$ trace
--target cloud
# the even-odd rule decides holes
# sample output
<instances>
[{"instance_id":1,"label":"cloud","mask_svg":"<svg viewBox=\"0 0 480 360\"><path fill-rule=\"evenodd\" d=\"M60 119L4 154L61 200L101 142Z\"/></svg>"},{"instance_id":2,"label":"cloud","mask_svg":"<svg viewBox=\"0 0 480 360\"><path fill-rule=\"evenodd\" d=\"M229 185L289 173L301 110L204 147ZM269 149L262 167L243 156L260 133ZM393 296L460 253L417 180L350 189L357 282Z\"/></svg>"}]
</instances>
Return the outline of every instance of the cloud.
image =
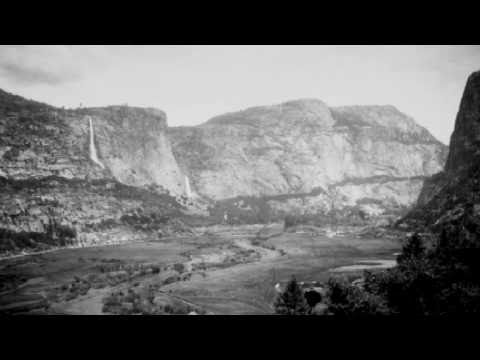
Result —
<instances>
[{"instance_id":1,"label":"cloud","mask_svg":"<svg viewBox=\"0 0 480 360\"><path fill-rule=\"evenodd\" d=\"M75 80L80 77L80 74L63 74L53 71L32 67L27 67L22 64L17 64L10 62L0 63L0 70L2 75L10 80L23 84L35 84L44 83L50 85L56 85Z\"/></svg>"},{"instance_id":2,"label":"cloud","mask_svg":"<svg viewBox=\"0 0 480 360\"><path fill-rule=\"evenodd\" d=\"M19 85L31 85L44 84L53 86L77 81L83 78L89 70L93 69L104 63L104 59L108 52L103 46L88 47L84 46L54 45L56 46L37 45L39 46L0 46L0 77Z\"/></svg>"}]
</instances>

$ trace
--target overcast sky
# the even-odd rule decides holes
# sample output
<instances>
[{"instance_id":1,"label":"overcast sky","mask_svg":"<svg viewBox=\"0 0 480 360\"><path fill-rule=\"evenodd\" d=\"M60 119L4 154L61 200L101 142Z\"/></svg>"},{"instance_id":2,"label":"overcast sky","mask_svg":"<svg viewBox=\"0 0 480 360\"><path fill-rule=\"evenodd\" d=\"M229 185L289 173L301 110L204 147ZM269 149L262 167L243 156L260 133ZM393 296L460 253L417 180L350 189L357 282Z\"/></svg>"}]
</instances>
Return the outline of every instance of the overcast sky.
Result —
<instances>
[{"instance_id":1,"label":"overcast sky","mask_svg":"<svg viewBox=\"0 0 480 360\"><path fill-rule=\"evenodd\" d=\"M100 106L126 103L133 106L157 107L167 112L169 126L199 124L216 115L259 105L268 105L301 98L318 98L330 105L392 104L427 128L441 141L448 144L466 79L470 73L480 69L480 46L222 46L0 46L0 88L33 99L57 106L76 107L81 103L85 106Z\"/></svg>"}]
</instances>

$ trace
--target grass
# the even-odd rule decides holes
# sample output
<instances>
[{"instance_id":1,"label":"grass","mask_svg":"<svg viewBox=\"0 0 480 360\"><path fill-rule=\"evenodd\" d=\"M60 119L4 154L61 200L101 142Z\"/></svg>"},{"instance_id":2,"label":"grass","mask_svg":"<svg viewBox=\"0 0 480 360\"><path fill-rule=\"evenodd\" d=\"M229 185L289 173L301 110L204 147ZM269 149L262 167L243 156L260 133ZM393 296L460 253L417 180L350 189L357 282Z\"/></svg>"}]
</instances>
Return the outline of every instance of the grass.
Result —
<instances>
[{"instance_id":1,"label":"grass","mask_svg":"<svg viewBox=\"0 0 480 360\"><path fill-rule=\"evenodd\" d=\"M44 291L53 287L58 296L51 296L50 301L59 312L90 313L93 303L98 303L100 313L103 306L102 299L117 291L122 291L125 297L130 287L143 299L147 296L142 293L150 285L155 286L155 296L159 291L184 300L190 304L195 304L206 311L223 314L253 314L272 313L269 300L274 282L286 282L294 273L299 281L326 281L330 275L328 270L333 267L350 265L360 260L384 259L386 255L398 251L400 245L392 240L369 238L360 238L353 235L343 238L329 238L305 234L285 233L261 241L259 248L273 248L285 254L261 262L257 250L238 248L235 242L236 237L231 236L232 232L250 234L243 239L253 239L257 230L246 227L224 227L215 232L215 236L203 236L185 241L173 239L151 242L142 242L113 246L60 250L56 252L5 261L0 262L0 275L6 282L14 284L9 290L26 280L41 277L45 279L42 284L22 287L15 293L3 297L3 301L14 303L23 295ZM213 263L195 263L191 272L187 272L182 264L189 260L188 255L195 256L216 253L227 250L234 253ZM137 311L144 307L140 313L150 313L161 310L142 305L136 309L132 303L124 308L105 309L114 313ZM169 308L163 307L161 313L169 313ZM17 279L7 276L14 273ZM92 305L75 306L80 303Z\"/></svg>"}]
</instances>

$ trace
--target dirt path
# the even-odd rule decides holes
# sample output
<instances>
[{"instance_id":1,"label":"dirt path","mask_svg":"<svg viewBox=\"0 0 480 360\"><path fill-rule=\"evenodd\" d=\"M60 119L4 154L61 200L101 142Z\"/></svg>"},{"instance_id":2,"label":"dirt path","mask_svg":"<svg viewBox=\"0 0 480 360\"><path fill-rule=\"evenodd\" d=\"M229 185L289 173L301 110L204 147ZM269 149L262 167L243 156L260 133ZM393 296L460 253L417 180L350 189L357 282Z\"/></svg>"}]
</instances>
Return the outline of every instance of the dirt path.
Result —
<instances>
[{"instance_id":1,"label":"dirt path","mask_svg":"<svg viewBox=\"0 0 480 360\"><path fill-rule=\"evenodd\" d=\"M258 261L268 261L276 258L280 256L281 256L280 252L277 250L268 249L260 246L253 245L250 240L246 239L235 239L234 242L238 247L243 248L247 250L253 250L258 253L259 253L261 257Z\"/></svg>"}]
</instances>

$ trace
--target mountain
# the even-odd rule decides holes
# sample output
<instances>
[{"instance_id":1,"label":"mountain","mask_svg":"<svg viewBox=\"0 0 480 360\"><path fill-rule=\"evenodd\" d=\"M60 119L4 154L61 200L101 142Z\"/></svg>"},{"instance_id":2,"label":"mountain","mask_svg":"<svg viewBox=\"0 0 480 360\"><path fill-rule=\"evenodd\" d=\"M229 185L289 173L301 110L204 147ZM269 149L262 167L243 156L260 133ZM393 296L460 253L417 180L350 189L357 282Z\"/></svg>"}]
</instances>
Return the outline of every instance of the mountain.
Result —
<instances>
[{"instance_id":1,"label":"mountain","mask_svg":"<svg viewBox=\"0 0 480 360\"><path fill-rule=\"evenodd\" d=\"M159 230L167 228L168 222L183 215L186 198L182 197L185 187L184 178L173 155L167 133L166 113L155 109L120 106L66 110L57 108L0 91L0 180L2 187L0 194L0 251L14 251L24 247L43 248L48 245L103 242L125 238L138 238L142 233L136 230ZM68 235L68 240L58 233Z\"/></svg>"},{"instance_id":2,"label":"mountain","mask_svg":"<svg viewBox=\"0 0 480 360\"><path fill-rule=\"evenodd\" d=\"M56 175L71 179L86 179L113 178L123 183L134 186L146 186L151 185L163 187L176 194L182 194L184 187L184 181L172 153L166 134L167 125L165 113L159 110L117 106L71 110L63 110L33 102L13 100L17 98L2 91L0 97L2 116L0 132L2 163L0 169L0 175L18 179ZM93 131L94 146L102 160L104 167L93 162L90 157L90 136ZM92 119L92 130L89 125L89 119Z\"/></svg>"},{"instance_id":3,"label":"mountain","mask_svg":"<svg viewBox=\"0 0 480 360\"><path fill-rule=\"evenodd\" d=\"M416 201L424 179L440 171L445 164L447 148L411 118L392 106L347 106L330 108L322 101L315 99L302 99L269 106L261 106L217 116L198 126L168 128L174 154L181 168L188 176L192 191L198 196L216 201L216 206L211 211L239 217L239 212L271 212L274 216L294 212L304 214L315 214L328 212L334 209L360 209L370 215L388 211L396 211L410 206Z\"/></svg>"},{"instance_id":4,"label":"mountain","mask_svg":"<svg viewBox=\"0 0 480 360\"><path fill-rule=\"evenodd\" d=\"M168 128L165 112L157 109L122 106L70 109L63 109L23 98L0 90L0 253L14 253L26 248L39 250L61 245L103 243L160 236L189 231L192 221L206 221L196 216L208 207L208 221L261 222L281 218L287 214L303 214L315 216L340 212L345 216L358 215L399 214L413 204L417 198L425 178L442 170L446 160L447 148L413 120L392 106L351 106L331 108L318 99L302 99L271 106L261 106L218 116L199 126Z\"/></svg>"},{"instance_id":5,"label":"mountain","mask_svg":"<svg viewBox=\"0 0 480 360\"><path fill-rule=\"evenodd\" d=\"M409 213L402 222L411 226L438 226L445 222L462 215L467 204L472 206L476 215L480 214L480 185L479 181L480 177L480 71L471 74L467 81L456 118L454 131L451 136L449 152L444 170L427 180L421 192L416 208Z\"/></svg>"}]
</instances>

